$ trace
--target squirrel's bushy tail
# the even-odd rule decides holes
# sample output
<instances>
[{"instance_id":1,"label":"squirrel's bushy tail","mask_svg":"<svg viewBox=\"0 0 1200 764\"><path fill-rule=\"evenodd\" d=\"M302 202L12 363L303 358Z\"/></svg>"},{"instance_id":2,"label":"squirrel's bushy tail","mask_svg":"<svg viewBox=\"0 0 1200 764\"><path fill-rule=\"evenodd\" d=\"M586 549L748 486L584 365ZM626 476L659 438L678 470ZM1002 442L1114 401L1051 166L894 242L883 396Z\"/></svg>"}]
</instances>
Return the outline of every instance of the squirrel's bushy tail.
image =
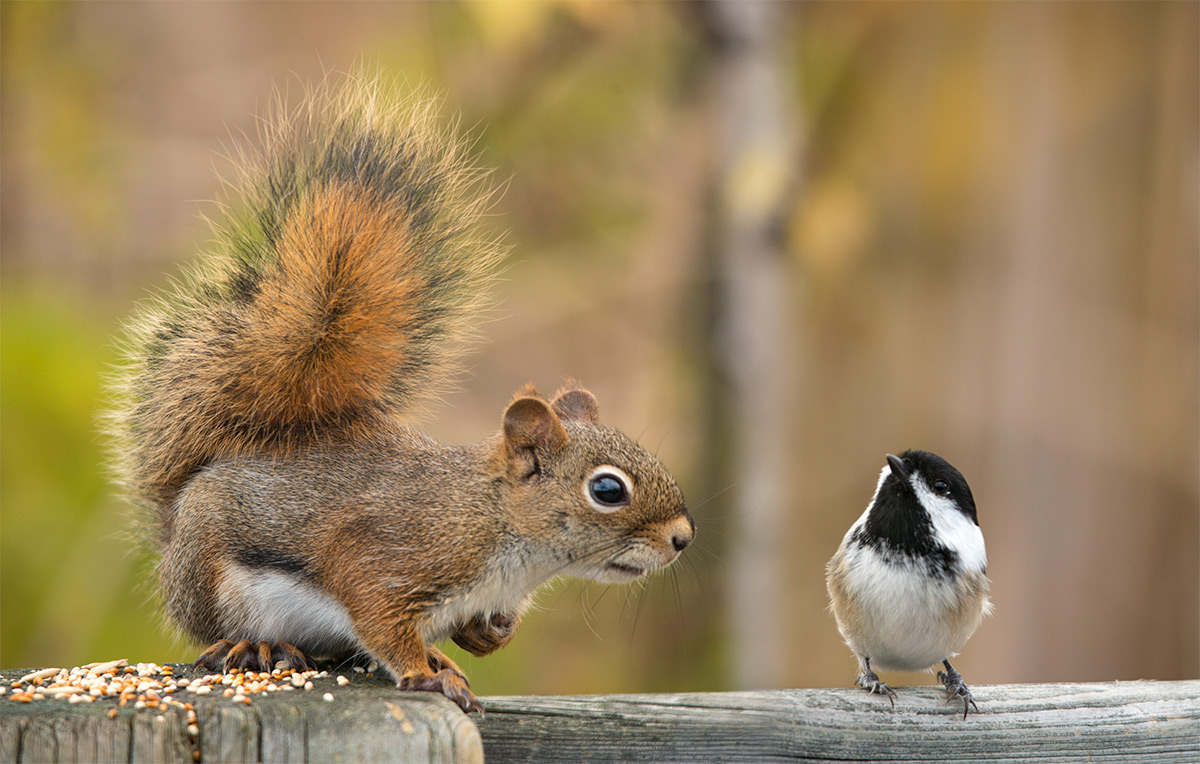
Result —
<instances>
[{"instance_id":1,"label":"squirrel's bushy tail","mask_svg":"<svg viewBox=\"0 0 1200 764\"><path fill-rule=\"evenodd\" d=\"M384 420L408 415L452 375L480 312L502 248L478 231L478 221L490 197L481 173L464 159L464 143L452 130L437 127L435 106L428 102L386 103L377 80L350 79L343 87L324 86L306 99L301 110L268 123L262 153L237 161L244 175L236 185L227 223L218 229L218 251L203 258L200 267L170 294L149 302L129 326L126 363L117 376L121 400L112 418L118 441L120 472L137 500L159 509L163 534L170 534L170 505L189 475L212 460L247 453L279 454L343 438L370 437Z\"/></svg>"}]
</instances>

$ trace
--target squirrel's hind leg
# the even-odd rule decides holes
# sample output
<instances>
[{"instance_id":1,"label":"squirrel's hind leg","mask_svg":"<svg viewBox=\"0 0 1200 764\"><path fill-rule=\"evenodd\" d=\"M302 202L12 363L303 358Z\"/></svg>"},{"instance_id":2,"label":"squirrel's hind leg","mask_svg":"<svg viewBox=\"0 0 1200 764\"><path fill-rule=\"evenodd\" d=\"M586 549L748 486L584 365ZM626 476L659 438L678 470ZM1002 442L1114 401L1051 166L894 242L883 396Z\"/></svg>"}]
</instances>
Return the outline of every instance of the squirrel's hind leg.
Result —
<instances>
[{"instance_id":1,"label":"squirrel's hind leg","mask_svg":"<svg viewBox=\"0 0 1200 764\"><path fill-rule=\"evenodd\" d=\"M271 643L264 641L252 642L246 638L236 643L223 638L206 649L194 663L193 667L225 672L237 668L263 672L270 672L281 663L286 664L284 668L300 671L311 669L311 665L304 653L294 646L286 642Z\"/></svg>"}]
</instances>

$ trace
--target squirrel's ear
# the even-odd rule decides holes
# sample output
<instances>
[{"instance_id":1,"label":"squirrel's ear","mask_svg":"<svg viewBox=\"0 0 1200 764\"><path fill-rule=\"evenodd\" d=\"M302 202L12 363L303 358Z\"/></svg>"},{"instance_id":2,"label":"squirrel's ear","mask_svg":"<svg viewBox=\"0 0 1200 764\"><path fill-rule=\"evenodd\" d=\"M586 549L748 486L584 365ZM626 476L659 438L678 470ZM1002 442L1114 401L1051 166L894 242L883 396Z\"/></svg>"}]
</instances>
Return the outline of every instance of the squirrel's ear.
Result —
<instances>
[{"instance_id":1,"label":"squirrel's ear","mask_svg":"<svg viewBox=\"0 0 1200 764\"><path fill-rule=\"evenodd\" d=\"M519 397L507 407L504 416L504 439L510 455L530 449L558 450L567 444L568 436L557 415L543 399L536 397Z\"/></svg>"},{"instance_id":2,"label":"squirrel's ear","mask_svg":"<svg viewBox=\"0 0 1200 764\"><path fill-rule=\"evenodd\" d=\"M552 405L554 410L561 418L588 422L594 424L599 424L599 409L597 399L587 390L579 388L558 391Z\"/></svg>"}]
</instances>

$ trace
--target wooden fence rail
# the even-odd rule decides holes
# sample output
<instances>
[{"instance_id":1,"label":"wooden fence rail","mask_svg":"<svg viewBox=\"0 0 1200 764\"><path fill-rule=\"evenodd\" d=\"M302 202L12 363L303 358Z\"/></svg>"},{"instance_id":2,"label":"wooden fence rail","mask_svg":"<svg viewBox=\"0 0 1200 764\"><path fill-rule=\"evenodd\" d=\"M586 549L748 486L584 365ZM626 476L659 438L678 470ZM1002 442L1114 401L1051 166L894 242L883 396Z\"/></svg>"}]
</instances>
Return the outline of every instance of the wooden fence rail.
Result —
<instances>
[{"instance_id":1,"label":"wooden fence rail","mask_svg":"<svg viewBox=\"0 0 1200 764\"><path fill-rule=\"evenodd\" d=\"M176 697L193 705L196 729L189 732L186 710L180 706L152 709L119 708L114 697L76 704L50 698L24 703L0 696L0 762L408 762L657 762L827 761L1200 762L1200 681L975 686L979 710L963 721L960 707L946 704L938 687L900 688L895 709L883 698L849 688L641 695L484 697L487 715L467 717L448 701L432 694L400 693L385 681L349 674L353 681L342 687L332 677L316 680L311 691L263 693L244 705L215 693L202 696L180 693ZM27 671L3 671L6 686Z\"/></svg>"}]
</instances>

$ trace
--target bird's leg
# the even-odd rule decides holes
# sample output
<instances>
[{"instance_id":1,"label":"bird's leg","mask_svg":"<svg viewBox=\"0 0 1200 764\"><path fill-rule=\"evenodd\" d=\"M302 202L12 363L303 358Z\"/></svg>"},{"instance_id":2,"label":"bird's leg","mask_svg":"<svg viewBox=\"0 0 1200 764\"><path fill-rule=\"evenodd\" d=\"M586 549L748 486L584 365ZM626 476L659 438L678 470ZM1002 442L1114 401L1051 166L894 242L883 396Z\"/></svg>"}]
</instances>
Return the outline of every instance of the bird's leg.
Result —
<instances>
[{"instance_id":1,"label":"bird's leg","mask_svg":"<svg viewBox=\"0 0 1200 764\"><path fill-rule=\"evenodd\" d=\"M963 719L966 719L969 707L974 707L977 713L978 708L968 687L957 670L952 667L948 660L943 660L946 671L939 671L937 677L947 690L948 700L961 699L964 705Z\"/></svg>"},{"instance_id":2,"label":"bird's leg","mask_svg":"<svg viewBox=\"0 0 1200 764\"><path fill-rule=\"evenodd\" d=\"M893 707L894 707L895 692L888 686L880 680L876 673L871 670L869 657L860 656L860 663L862 670L857 679L857 685L863 688L874 694L882 694L887 696Z\"/></svg>"}]
</instances>

